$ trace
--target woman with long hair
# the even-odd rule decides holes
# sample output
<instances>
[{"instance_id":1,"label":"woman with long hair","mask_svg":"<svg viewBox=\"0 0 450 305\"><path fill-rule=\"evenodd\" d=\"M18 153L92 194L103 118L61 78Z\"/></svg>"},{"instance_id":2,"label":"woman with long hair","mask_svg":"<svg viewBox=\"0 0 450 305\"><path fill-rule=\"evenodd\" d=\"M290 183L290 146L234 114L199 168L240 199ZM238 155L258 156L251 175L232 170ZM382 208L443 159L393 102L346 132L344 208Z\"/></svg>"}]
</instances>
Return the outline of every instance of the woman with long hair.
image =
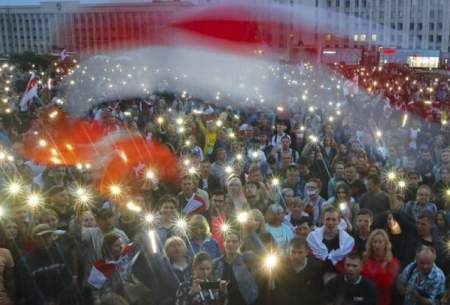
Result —
<instances>
[{"instance_id":1,"label":"woman with long hair","mask_svg":"<svg viewBox=\"0 0 450 305\"><path fill-rule=\"evenodd\" d=\"M219 278L228 282L228 305L249 305L254 304L258 296L258 287L253 272L257 268L253 268L252 263L255 263L255 256L250 252L245 252L241 254L239 250L240 246L240 237L238 233L229 230L225 236L225 248L224 255L214 261L213 267L215 278Z\"/></svg>"},{"instance_id":2,"label":"woman with long hair","mask_svg":"<svg viewBox=\"0 0 450 305\"><path fill-rule=\"evenodd\" d=\"M336 186L335 193L336 195L330 198L327 202L328 205L332 206L337 209L341 210L345 220L351 221L348 225L353 224L357 214L359 210L359 205L355 201L352 195L350 187L344 182L338 182Z\"/></svg>"},{"instance_id":3,"label":"woman with long hair","mask_svg":"<svg viewBox=\"0 0 450 305\"><path fill-rule=\"evenodd\" d=\"M176 305L223 305L227 304L227 282L213 278L212 274L213 266L212 260L206 252L200 252L195 255L192 266L193 272L192 278L180 284L177 292L176 301Z\"/></svg>"},{"instance_id":4,"label":"woman with long hair","mask_svg":"<svg viewBox=\"0 0 450 305\"><path fill-rule=\"evenodd\" d=\"M241 234L242 240L240 250L243 252L247 251L251 251L258 254L264 251L265 249L261 236L266 233L265 226L265 222L264 215L258 209L253 209L248 212L248 219L241 226Z\"/></svg>"},{"instance_id":5,"label":"woman with long hair","mask_svg":"<svg viewBox=\"0 0 450 305\"><path fill-rule=\"evenodd\" d=\"M249 210L249 206L243 191L242 184L240 178L234 176L230 178L229 177L227 184L227 189L228 199L232 205L233 206L233 210L238 212L244 210Z\"/></svg>"},{"instance_id":6,"label":"woman with long hair","mask_svg":"<svg viewBox=\"0 0 450 305\"><path fill-rule=\"evenodd\" d=\"M119 294L128 299L130 297L127 293L125 285L125 282L131 280L132 263L131 263L135 254L131 244L125 245L122 240L120 235L114 232L111 232L104 235L101 249L102 259L96 261L89 275L88 282L94 289L93 294L97 304L103 298L115 293Z\"/></svg>"},{"instance_id":7,"label":"woman with long hair","mask_svg":"<svg viewBox=\"0 0 450 305\"><path fill-rule=\"evenodd\" d=\"M211 237L211 233L209 224L207 220L204 216L196 214L198 215L193 215L189 221L189 229L190 243L193 249L194 253L192 253L193 256L197 253L201 251L207 252L212 259L213 259L221 255L220 249L218 243Z\"/></svg>"},{"instance_id":8,"label":"woman with long hair","mask_svg":"<svg viewBox=\"0 0 450 305\"><path fill-rule=\"evenodd\" d=\"M337 162L342 162L345 164L351 160L351 156L348 148L346 144L342 143L337 147L337 152L333 159L331 163L331 168L334 168L334 164Z\"/></svg>"},{"instance_id":9,"label":"woman with long hair","mask_svg":"<svg viewBox=\"0 0 450 305\"><path fill-rule=\"evenodd\" d=\"M450 227L449 222L446 211L443 210L439 210L436 214L435 218L435 222L437 230L438 233L441 238L447 238L449 235Z\"/></svg>"},{"instance_id":10,"label":"woman with long hair","mask_svg":"<svg viewBox=\"0 0 450 305\"><path fill-rule=\"evenodd\" d=\"M366 244L366 251L364 254L364 261L362 271L362 275L375 283L377 292L377 297L378 305L390 305L391 303L392 290L399 271L399 261L392 255L392 246L386 232L381 229L375 229L370 235Z\"/></svg>"},{"instance_id":11,"label":"woman with long hair","mask_svg":"<svg viewBox=\"0 0 450 305\"><path fill-rule=\"evenodd\" d=\"M5 246L11 253L15 262L19 261L21 257L26 251L22 246L22 242L17 224L13 221L9 219L5 219L1 224L2 229L0 235L0 240L2 240L2 245L6 245Z\"/></svg>"},{"instance_id":12,"label":"woman with long hair","mask_svg":"<svg viewBox=\"0 0 450 305\"><path fill-rule=\"evenodd\" d=\"M188 250L185 241L181 237L177 236L171 236L166 242L164 247L164 251L179 282L181 283L189 279L192 273L191 264L188 254Z\"/></svg>"}]
</instances>

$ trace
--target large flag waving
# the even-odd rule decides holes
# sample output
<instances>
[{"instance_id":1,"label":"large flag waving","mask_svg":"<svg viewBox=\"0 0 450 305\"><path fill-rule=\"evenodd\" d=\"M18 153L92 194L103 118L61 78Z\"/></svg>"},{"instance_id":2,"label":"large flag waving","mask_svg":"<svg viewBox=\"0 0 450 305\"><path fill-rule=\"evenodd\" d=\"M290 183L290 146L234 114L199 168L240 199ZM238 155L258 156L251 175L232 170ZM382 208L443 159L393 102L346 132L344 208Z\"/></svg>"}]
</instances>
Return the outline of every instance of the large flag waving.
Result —
<instances>
[{"instance_id":1,"label":"large flag waving","mask_svg":"<svg viewBox=\"0 0 450 305\"><path fill-rule=\"evenodd\" d=\"M27 84L26 90L25 91L20 101L20 111L28 111L28 109L30 102L33 98L38 96L38 94L37 90L38 86L36 76L34 72L32 70L31 75L31 76Z\"/></svg>"}]
</instances>

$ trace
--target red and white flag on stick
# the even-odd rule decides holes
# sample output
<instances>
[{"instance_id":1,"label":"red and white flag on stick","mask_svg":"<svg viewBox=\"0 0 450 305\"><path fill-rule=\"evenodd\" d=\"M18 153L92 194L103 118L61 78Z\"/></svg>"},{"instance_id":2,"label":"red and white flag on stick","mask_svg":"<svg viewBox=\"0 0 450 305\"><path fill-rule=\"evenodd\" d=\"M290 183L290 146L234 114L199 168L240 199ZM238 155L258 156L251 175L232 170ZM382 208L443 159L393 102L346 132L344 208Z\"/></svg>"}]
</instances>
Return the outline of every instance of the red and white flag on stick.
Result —
<instances>
[{"instance_id":1,"label":"red and white flag on stick","mask_svg":"<svg viewBox=\"0 0 450 305\"><path fill-rule=\"evenodd\" d=\"M59 52L59 56L58 61L61 62L62 62L69 56L68 53L66 49L62 49L60 53Z\"/></svg>"},{"instance_id":2,"label":"red and white flag on stick","mask_svg":"<svg viewBox=\"0 0 450 305\"><path fill-rule=\"evenodd\" d=\"M88 279L88 283L94 287L98 289L101 289L104 285L107 280L110 279L113 273L116 268L116 266L114 263L105 261L106 260L99 260L97 261L96 261L90 272Z\"/></svg>"},{"instance_id":3,"label":"red and white flag on stick","mask_svg":"<svg viewBox=\"0 0 450 305\"><path fill-rule=\"evenodd\" d=\"M34 72L31 72L31 76L27 84L26 89L20 101L20 111L28 111L29 106L30 102L34 97L38 97L38 93L37 88L38 90L38 85L36 76Z\"/></svg>"}]
</instances>

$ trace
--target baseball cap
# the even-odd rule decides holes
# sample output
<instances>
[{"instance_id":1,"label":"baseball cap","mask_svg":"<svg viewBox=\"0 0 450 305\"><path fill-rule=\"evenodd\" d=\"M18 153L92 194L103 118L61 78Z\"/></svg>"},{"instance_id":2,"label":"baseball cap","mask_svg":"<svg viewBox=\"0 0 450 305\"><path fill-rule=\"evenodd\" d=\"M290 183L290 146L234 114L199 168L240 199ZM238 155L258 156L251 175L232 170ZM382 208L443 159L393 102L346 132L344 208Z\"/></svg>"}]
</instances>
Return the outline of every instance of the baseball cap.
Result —
<instances>
[{"instance_id":1,"label":"baseball cap","mask_svg":"<svg viewBox=\"0 0 450 305\"><path fill-rule=\"evenodd\" d=\"M32 235L35 236L42 236L48 234L50 234L54 233L54 229L53 231L48 224L39 224L35 226L34 227L32 231Z\"/></svg>"}]
</instances>

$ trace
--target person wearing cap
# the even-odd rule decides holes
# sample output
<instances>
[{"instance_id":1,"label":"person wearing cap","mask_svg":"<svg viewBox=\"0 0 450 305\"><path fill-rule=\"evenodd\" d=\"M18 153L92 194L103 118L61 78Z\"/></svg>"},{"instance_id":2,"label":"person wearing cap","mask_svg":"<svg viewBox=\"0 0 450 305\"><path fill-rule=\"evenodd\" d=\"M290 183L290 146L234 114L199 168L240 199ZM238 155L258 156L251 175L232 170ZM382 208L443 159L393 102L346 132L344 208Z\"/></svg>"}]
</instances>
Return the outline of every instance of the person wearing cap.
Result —
<instances>
[{"instance_id":1,"label":"person wearing cap","mask_svg":"<svg viewBox=\"0 0 450 305\"><path fill-rule=\"evenodd\" d=\"M46 305L50 304L63 305L75 304L78 296L77 291L73 287L72 273L68 266L66 259L56 246L54 242L54 231L47 223L34 226L32 230L32 237L35 244L36 248L25 255L19 263L19 275L25 299L27 304L40 305Z\"/></svg>"}]
</instances>

